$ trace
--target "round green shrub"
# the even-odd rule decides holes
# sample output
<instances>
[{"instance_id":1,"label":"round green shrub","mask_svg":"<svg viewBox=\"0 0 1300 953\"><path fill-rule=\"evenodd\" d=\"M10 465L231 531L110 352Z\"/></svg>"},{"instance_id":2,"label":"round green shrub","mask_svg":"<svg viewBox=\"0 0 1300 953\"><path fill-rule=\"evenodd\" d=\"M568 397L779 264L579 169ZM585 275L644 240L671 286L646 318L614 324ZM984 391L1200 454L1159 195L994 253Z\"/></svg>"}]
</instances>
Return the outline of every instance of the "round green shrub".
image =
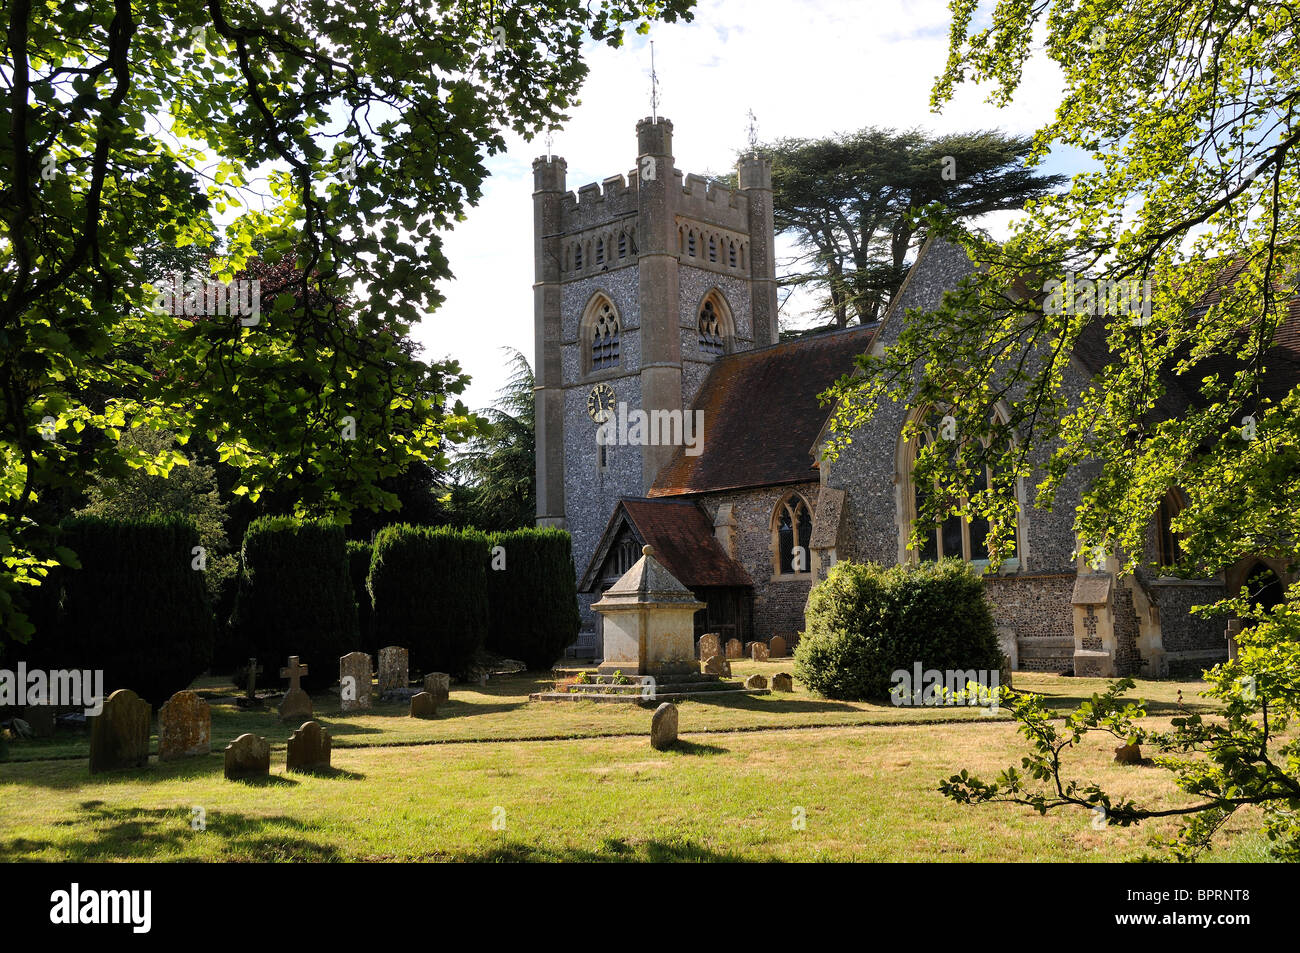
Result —
<instances>
[{"instance_id":1,"label":"round green shrub","mask_svg":"<svg viewBox=\"0 0 1300 953\"><path fill-rule=\"evenodd\" d=\"M840 561L811 591L806 612L806 628L794 653L796 675L812 690L826 697L847 700L888 701L895 670L911 672L918 661L924 669L999 671L1002 657L983 581L966 563L954 559L911 566L884 567Z\"/></svg>"},{"instance_id":2,"label":"round green shrub","mask_svg":"<svg viewBox=\"0 0 1300 953\"><path fill-rule=\"evenodd\" d=\"M376 535L368 585L373 599L373 624L376 643L383 648L390 645L408 648L410 666L417 672L442 671L461 678L469 674L485 644L488 627L487 569L489 557L488 538L481 532L406 525L388 525Z\"/></svg>"},{"instance_id":3,"label":"round green shrub","mask_svg":"<svg viewBox=\"0 0 1300 953\"><path fill-rule=\"evenodd\" d=\"M489 601L489 626L486 648L495 654L522 661L532 670L549 669L577 637L581 622L577 604L576 581L569 533L555 528L537 528L501 532L490 536L491 552L487 577Z\"/></svg>"},{"instance_id":4,"label":"round green shrub","mask_svg":"<svg viewBox=\"0 0 1300 953\"><path fill-rule=\"evenodd\" d=\"M258 683L265 685L282 685L278 672L292 654L298 656L310 669L305 685L327 686L337 677L339 657L358 648L359 640L344 530L332 522L281 517L262 517L253 521L246 531L241 552L241 575L230 630L243 658L256 657L264 669Z\"/></svg>"}]
</instances>

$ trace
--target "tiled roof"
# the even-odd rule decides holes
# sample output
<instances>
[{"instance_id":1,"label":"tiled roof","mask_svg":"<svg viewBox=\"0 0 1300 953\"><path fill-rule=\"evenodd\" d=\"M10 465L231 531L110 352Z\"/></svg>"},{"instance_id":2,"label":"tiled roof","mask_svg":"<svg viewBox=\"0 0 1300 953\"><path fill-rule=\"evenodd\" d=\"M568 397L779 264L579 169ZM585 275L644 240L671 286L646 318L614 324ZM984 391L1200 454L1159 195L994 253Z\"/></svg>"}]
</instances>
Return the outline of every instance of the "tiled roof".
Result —
<instances>
[{"instance_id":1,"label":"tiled roof","mask_svg":"<svg viewBox=\"0 0 1300 953\"><path fill-rule=\"evenodd\" d=\"M590 591L625 518L640 543L652 546L655 559L684 585L694 589L705 587L752 587L752 581L741 565L728 556L714 535L713 523L701 507L692 501L622 498L616 507L579 586L579 591Z\"/></svg>"},{"instance_id":2,"label":"tiled roof","mask_svg":"<svg viewBox=\"0 0 1300 953\"><path fill-rule=\"evenodd\" d=\"M811 450L832 409L817 399L834 381L855 369L854 359L869 349L878 324L810 336L726 356L714 364L699 391L692 409L705 412L701 454L689 457L681 447L660 472L648 495L653 498L817 480L817 473Z\"/></svg>"}]
</instances>

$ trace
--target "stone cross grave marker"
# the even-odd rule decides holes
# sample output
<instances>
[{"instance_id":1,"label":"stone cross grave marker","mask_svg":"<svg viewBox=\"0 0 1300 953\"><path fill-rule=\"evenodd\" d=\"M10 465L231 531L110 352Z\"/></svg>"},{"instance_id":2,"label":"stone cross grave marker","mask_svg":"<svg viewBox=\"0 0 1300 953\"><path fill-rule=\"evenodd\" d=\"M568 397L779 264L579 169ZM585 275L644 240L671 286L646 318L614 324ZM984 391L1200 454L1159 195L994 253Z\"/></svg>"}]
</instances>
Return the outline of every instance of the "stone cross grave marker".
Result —
<instances>
[{"instance_id":1,"label":"stone cross grave marker","mask_svg":"<svg viewBox=\"0 0 1300 953\"><path fill-rule=\"evenodd\" d=\"M192 691L176 692L159 710L159 761L166 761L194 755L207 755L210 751L211 718L209 704Z\"/></svg>"},{"instance_id":2,"label":"stone cross grave marker","mask_svg":"<svg viewBox=\"0 0 1300 953\"><path fill-rule=\"evenodd\" d=\"M304 718L310 719L313 712L310 696L300 687L300 678L309 674L308 665L300 664L298 656L289 656L288 666L281 669L281 677L289 680L290 686L281 703L279 710L282 721L292 721Z\"/></svg>"},{"instance_id":3,"label":"stone cross grave marker","mask_svg":"<svg viewBox=\"0 0 1300 953\"><path fill-rule=\"evenodd\" d=\"M249 658L248 663L248 669L245 695L240 701L241 707L248 708L261 708L261 702L256 696L256 679L263 672L263 668L258 662L256 658Z\"/></svg>"},{"instance_id":4,"label":"stone cross grave marker","mask_svg":"<svg viewBox=\"0 0 1300 953\"><path fill-rule=\"evenodd\" d=\"M370 709L372 704L371 658L369 654L357 651L339 658L341 707L343 711Z\"/></svg>"},{"instance_id":5,"label":"stone cross grave marker","mask_svg":"<svg viewBox=\"0 0 1300 953\"><path fill-rule=\"evenodd\" d=\"M144 766L148 763L150 727L152 710L149 704L127 688L112 692L103 704L102 714L91 717L91 731L89 765L91 774L122 768Z\"/></svg>"}]
</instances>

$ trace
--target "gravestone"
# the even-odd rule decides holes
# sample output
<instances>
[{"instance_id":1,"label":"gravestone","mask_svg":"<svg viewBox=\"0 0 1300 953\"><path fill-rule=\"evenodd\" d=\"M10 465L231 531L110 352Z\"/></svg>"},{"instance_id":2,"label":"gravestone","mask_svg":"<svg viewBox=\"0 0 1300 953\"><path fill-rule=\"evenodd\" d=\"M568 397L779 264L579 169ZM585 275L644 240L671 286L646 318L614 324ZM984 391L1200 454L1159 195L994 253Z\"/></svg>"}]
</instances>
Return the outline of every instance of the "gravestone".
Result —
<instances>
[{"instance_id":1,"label":"gravestone","mask_svg":"<svg viewBox=\"0 0 1300 953\"><path fill-rule=\"evenodd\" d=\"M767 689L768 685L767 680L763 675L755 674L748 677L745 682L745 688L750 689Z\"/></svg>"},{"instance_id":2,"label":"gravestone","mask_svg":"<svg viewBox=\"0 0 1300 953\"><path fill-rule=\"evenodd\" d=\"M772 675L771 686L772 691L787 692L793 692L793 681L791 675L783 672Z\"/></svg>"},{"instance_id":3,"label":"gravestone","mask_svg":"<svg viewBox=\"0 0 1300 953\"><path fill-rule=\"evenodd\" d=\"M286 770L311 771L330 767L331 753L331 739L328 731L314 720L306 722L292 734L287 743Z\"/></svg>"},{"instance_id":4,"label":"gravestone","mask_svg":"<svg viewBox=\"0 0 1300 953\"><path fill-rule=\"evenodd\" d=\"M409 688L408 649L396 646L391 646L380 649L378 674L380 694L397 690L405 690Z\"/></svg>"},{"instance_id":5,"label":"gravestone","mask_svg":"<svg viewBox=\"0 0 1300 953\"><path fill-rule=\"evenodd\" d=\"M787 644L784 637L777 635L772 638L768 646L770 658L782 658L787 656Z\"/></svg>"},{"instance_id":6,"label":"gravestone","mask_svg":"<svg viewBox=\"0 0 1300 953\"><path fill-rule=\"evenodd\" d=\"M437 710L437 704L432 694L425 692L420 692L411 697L410 716L417 718L432 718L436 716Z\"/></svg>"},{"instance_id":7,"label":"gravestone","mask_svg":"<svg viewBox=\"0 0 1300 953\"><path fill-rule=\"evenodd\" d=\"M56 706L50 705L32 705L25 708L22 717L31 729L32 736L36 738L47 738L53 736L55 729Z\"/></svg>"},{"instance_id":8,"label":"gravestone","mask_svg":"<svg viewBox=\"0 0 1300 953\"><path fill-rule=\"evenodd\" d=\"M128 689L120 689L113 692L103 704L102 714L91 717L90 757L90 774L122 768L144 766L148 763L150 726L152 710L150 705Z\"/></svg>"},{"instance_id":9,"label":"gravestone","mask_svg":"<svg viewBox=\"0 0 1300 953\"><path fill-rule=\"evenodd\" d=\"M424 682L424 690L433 697L435 705L441 705L449 702L449 692L450 676L446 673L430 673L425 675Z\"/></svg>"},{"instance_id":10,"label":"gravestone","mask_svg":"<svg viewBox=\"0 0 1300 953\"><path fill-rule=\"evenodd\" d=\"M263 707L261 700L256 697L256 679L262 673L263 668L258 662L256 658L249 658L248 663L245 695L238 700L239 707L246 709L259 709Z\"/></svg>"},{"instance_id":11,"label":"gravestone","mask_svg":"<svg viewBox=\"0 0 1300 953\"><path fill-rule=\"evenodd\" d=\"M769 658L769 650L767 644L763 642L753 642L750 647L752 661L767 661Z\"/></svg>"},{"instance_id":12,"label":"gravestone","mask_svg":"<svg viewBox=\"0 0 1300 953\"><path fill-rule=\"evenodd\" d=\"M166 761L194 755L206 755L210 753L211 718L209 704L192 691L176 692L159 710L159 761Z\"/></svg>"},{"instance_id":13,"label":"gravestone","mask_svg":"<svg viewBox=\"0 0 1300 953\"><path fill-rule=\"evenodd\" d=\"M299 656L289 656L288 666L281 669L281 678L289 679L290 687L282 699L279 711L281 720L287 722L297 721L301 719L310 719L313 713L311 698L300 686L300 678L308 674L308 667L304 664L299 664Z\"/></svg>"},{"instance_id":14,"label":"gravestone","mask_svg":"<svg viewBox=\"0 0 1300 953\"><path fill-rule=\"evenodd\" d=\"M652 718L651 727L651 745L657 750L667 750L677 741L678 729L678 710L675 704L666 702L659 705Z\"/></svg>"},{"instance_id":15,"label":"gravestone","mask_svg":"<svg viewBox=\"0 0 1300 953\"><path fill-rule=\"evenodd\" d=\"M707 675L722 676L728 676L731 674L729 664L726 659L721 656L715 654L706 659L704 665L703 674Z\"/></svg>"},{"instance_id":16,"label":"gravestone","mask_svg":"<svg viewBox=\"0 0 1300 953\"><path fill-rule=\"evenodd\" d=\"M702 660L706 660L710 657L723 654L721 639L719 635L715 633L708 633L700 637L698 645L698 657Z\"/></svg>"},{"instance_id":17,"label":"gravestone","mask_svg":"<svg viewBox=\"0 0 1300 953\"><path fill-rule=\"evenodd\" d=\"M743 645L739 639L732 638L726 643L725 650L725 657L728 659L739 659L743 658Z\"/></svg>"},{"instance_id":18,"label":"gravestone","mask_svg":"<svg viewBox=\"0 0 1300 953\"><path fill-rule=\"evenodd\" d=\"M269 774L270 754L270 746L266 739L251 733L246 733L239 736L224 749L224 775L226 779L233 780L254 777L265 777Z\"/></svg>"},{"instance_id":19,"label":"gravestone","mask_svg":"<svg viewBox=\"0 0 1300 953\"><path fill-rule=\"evenodd\" d=\"M339 661L341 707L344 712L372 708L372 690L371 657L366 653L357 651L341 657Z\"/></svg>"}]
</instances>

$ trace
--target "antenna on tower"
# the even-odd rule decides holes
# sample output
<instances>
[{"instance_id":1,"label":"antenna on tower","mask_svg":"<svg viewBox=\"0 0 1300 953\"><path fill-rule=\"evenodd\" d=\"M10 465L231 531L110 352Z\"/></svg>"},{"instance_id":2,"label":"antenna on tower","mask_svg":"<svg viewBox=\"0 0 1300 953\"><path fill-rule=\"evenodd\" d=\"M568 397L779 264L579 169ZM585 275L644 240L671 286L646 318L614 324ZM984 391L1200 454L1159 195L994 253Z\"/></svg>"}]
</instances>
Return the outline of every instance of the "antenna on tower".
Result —
<instances>
[{"instance_id":1,"label":"antenna on tower","mask_svg":"<svg viewBox=\"0 0 1300 953\"><path fill-rule=\"evenodd\" d=\"M547 150L547 159L548 165L552 160L553 136L554 128L548 128L545 139Z\"/></svg>"},{"instance_id":2,"label":"antenna on tower","mask_svg":"<svg viewBox=\"0 0 1300 953\"><path fill-rule=\"evenodd\" d=\"M655 68L654 47L654 41L650 40L651 64L651 92L652 122L657 122L657 107L659 103L659 97L657 73Z\"/></svg>"},{"instance_id":3,"label":"antenna on tower","mask_svg":"<svg viewBox=\"0 0 1300 953\"><path fill-rule=\"evenodd\" d=\"M751 154L756 153L758 142L756 116L751 108L746 112L749 120L748 127L748 140L749 150Z\"/></svg>"}]
</instances>

